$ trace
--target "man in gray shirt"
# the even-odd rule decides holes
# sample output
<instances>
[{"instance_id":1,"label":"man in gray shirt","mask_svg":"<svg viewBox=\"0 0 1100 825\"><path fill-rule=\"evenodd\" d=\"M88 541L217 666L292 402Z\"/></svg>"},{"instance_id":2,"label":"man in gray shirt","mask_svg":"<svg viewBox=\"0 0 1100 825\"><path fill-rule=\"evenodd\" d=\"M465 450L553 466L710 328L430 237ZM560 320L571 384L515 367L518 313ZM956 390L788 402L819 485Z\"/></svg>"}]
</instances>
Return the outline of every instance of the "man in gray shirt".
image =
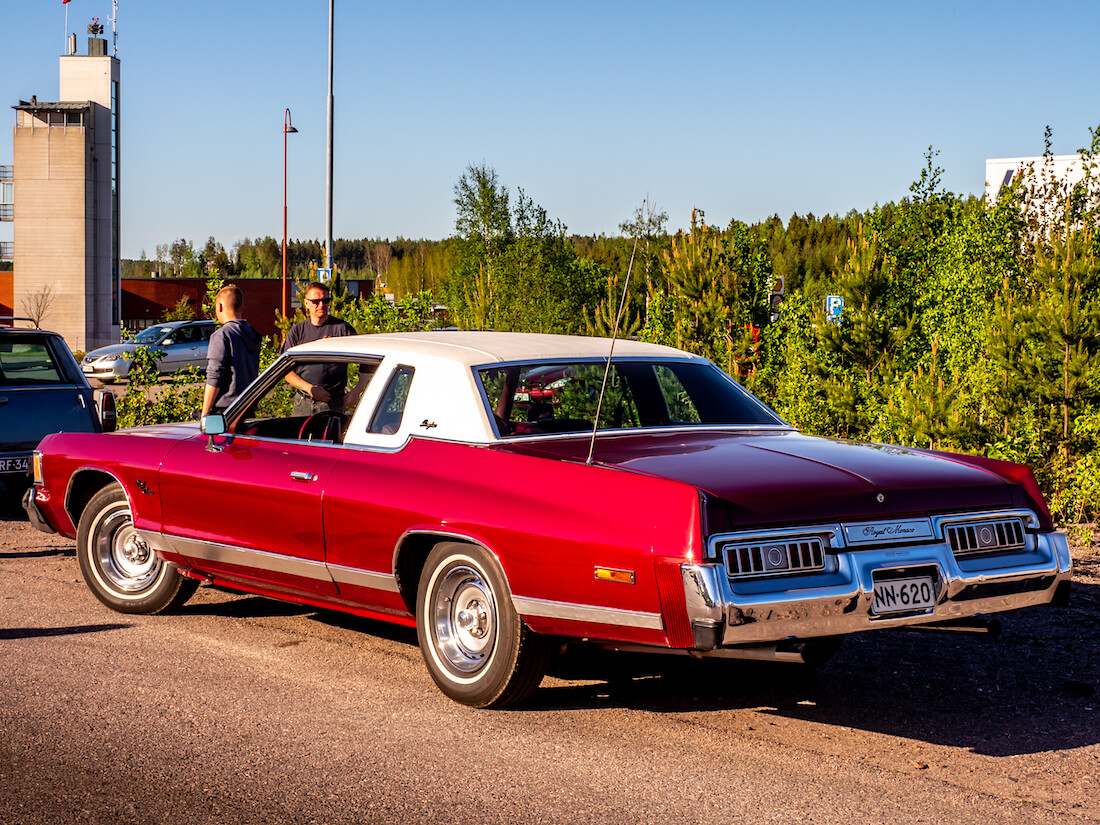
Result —
<instances>
[{"instance_id":1,"label":"man in gray shirt","mask_svg":"<svg viewBox=\"0 0 1100 825\"><path fill-rule=\"evenodd\" d=\"M239 317L243 304L240 288L233 284L222 287L215 299L215 314L221 326L211 336L208 348L208 364L201 415L224 411L259 374L259 356L263 337L244 319Z\"/></svg>"}]
</instances>

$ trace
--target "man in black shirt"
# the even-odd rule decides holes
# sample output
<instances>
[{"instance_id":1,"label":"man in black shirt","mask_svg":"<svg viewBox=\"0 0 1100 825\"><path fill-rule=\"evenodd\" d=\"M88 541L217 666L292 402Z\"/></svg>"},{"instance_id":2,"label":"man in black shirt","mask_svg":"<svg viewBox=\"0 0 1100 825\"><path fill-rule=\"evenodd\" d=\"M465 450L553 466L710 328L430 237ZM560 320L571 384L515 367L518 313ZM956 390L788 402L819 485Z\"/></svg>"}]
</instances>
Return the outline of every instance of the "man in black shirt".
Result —
<instances>
[{"instance_id":1,"label":"man in black shirt","mask_svg":"<svg viewBox=\"0 0 1100 825\"><path fill-rule=\"evenodd\" d=\"M344 409L347 380L347 365L342 363L306 363L287 373L285 378L297 390L293 406L293 416L302 416L330 410L342 413ZM283 352L296 345L320 340L325 338L355 335L356 331L350 324L329 314L331 295L327 286L318 282L311 282L303 296L308 319L291 326L283 346Z\"/></svg>"}]
</instances>

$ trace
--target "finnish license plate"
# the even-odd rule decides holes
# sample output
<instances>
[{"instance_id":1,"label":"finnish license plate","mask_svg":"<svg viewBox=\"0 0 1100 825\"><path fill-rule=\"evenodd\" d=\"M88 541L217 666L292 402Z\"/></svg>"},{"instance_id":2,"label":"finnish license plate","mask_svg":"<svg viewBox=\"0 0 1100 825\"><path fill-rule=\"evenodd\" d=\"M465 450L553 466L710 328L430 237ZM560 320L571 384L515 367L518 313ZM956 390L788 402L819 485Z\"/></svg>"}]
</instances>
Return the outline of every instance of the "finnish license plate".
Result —
<instances>
[{"instance_id":1,"label":"finnish license plate","mask_svg":"<svg viewBox=\"0 0 1100 825\"><path fill-rule=\"evenodd\" d=\"M81 364L81 368L84 373L89 373L93 372L94 368L93 364Z\"/></svg>"},{"instance_id":2,"label":"finnish license plate","mask_svg":"<svg viewBox=\"0 0 1100 825\"><path fill-rule=\"evenodd\" d=\"M877 615L906 612L931 608L935 606L935 591L931 576L875 580L873 586L873 600L871 612Z\"/></svg>"},{"instance_id":3,"label":"finnish license plate","mask_svg":"<svg viewBox=\"0 0 1100 825\"><path fill-rule=\"evenodd\" d=\"M29 472L30 466L30 456L20 456L18 457L10 457L0 458L0 473L6 473Z\"/></svg>"}]
</instances>

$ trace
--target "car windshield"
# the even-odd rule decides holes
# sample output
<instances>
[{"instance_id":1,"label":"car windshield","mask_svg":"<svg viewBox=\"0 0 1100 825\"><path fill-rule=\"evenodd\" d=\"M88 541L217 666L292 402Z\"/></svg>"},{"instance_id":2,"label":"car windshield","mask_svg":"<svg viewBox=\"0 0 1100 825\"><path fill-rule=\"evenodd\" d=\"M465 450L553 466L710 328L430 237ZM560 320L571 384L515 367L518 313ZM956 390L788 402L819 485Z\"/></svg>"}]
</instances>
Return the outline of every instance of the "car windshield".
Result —
<instances>
[{"instance_id":1,"label":"car windshield","mask_svg":"<svg viewBox=\"0 0 1100 825\"><path fill-rule=\"evenodd\" d=\"M172 331L173 327L162 325L157 325L146 329L139 333L127 343L145 344L143 345L153 344L159 342L163 336Z\"/></svg>"},{"instance_id":2,"label":"car windshield","mask_svg":"<svg viewBox=\"0 0 1100 825\"><path fill-rule=\"evenodd\" d=\"M495 366L478 369L477 374L501 435L534 435L552 433L592 431L599 405L599 430L714 425L783 425L783 421L712 364L695 362L625 360L612 362L602 402L598 404L606 365L599 362L572 362Z\"/></svg>"}]
</instances>

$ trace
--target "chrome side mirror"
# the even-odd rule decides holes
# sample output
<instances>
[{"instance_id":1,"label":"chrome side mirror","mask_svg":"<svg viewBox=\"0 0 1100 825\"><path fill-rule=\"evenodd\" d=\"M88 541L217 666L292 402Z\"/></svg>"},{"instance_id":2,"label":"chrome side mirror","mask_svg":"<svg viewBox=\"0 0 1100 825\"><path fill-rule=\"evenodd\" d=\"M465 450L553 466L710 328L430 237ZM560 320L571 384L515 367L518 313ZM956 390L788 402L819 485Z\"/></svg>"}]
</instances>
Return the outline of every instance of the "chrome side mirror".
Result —
<instances>
[{"instance_id":1,"label":"chrome side mirror","mask_svg":"<svg viewBox=\"0 0 1100 825\"><path fill-rule=\"evenodd\" d=\"M200 420L200 428L201 432L210 437L205 451L219 453L223 451L224 447L215 443L215 436L222 435L226 432L226 424L225 415L218 413L213 413L203 416Z\"/></svg>"},{"instance_id":2,"label":"chrome side mirror","mask_svg":"<svg viewBox=\"0 0 1100 825\"><path fill-rule=\"evenodd\" d=\"M200 429L202 433L211 437L224 434L226 431L226 423L224 415L219 413L211 413L202 417L200 421Z\"/></svg>"}]
</instances>

